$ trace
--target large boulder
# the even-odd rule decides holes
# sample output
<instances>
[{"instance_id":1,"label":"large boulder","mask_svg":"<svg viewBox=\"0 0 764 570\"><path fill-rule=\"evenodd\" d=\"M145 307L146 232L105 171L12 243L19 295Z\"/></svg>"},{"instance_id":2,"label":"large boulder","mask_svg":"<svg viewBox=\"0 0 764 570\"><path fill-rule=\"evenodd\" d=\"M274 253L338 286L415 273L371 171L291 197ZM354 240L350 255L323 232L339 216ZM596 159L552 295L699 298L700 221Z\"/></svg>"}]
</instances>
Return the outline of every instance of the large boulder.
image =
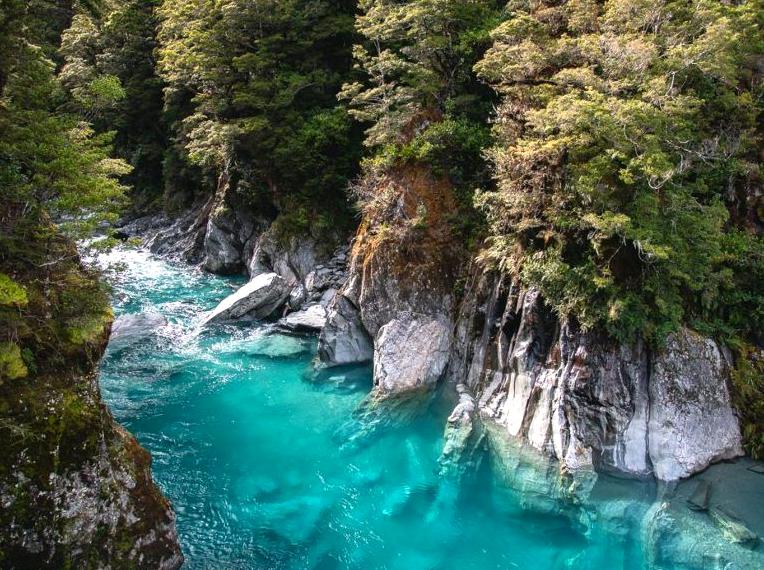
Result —
<instances>
[{"instance_id":1,"label":"large boulder","mask_svg":"<svg viewBox=\"0 0 764 570\"><path fill-rule=\"evenodd\" d=\"M668 337L666 348L653 358L649 390L650 411L648 428L650 457L656 477L662 480L680 479L702 470L713 462L742 455L741 438L738 420L732 408L726 381L728 366L718 345L713 341L684 329Z\"/></svg>"},{"instance_id":2,"label":"large boulder","mask_svg":"<svg viewBox=\"0 0 764 570\"><path fill-rule=\"evenodd\" d=\"M235 292L226 298L202 320L201 326L215 322L235 320L244 318L253 319L264 319L273 316L275 312L283 306L287 299L291 289L282 277L274 273L268 273L259 275Z\"/></svg>"},{"instance_id":3,"label":"large boulder","mask_svg":"<svg viewBox=\"0 0 764 570\"><path fill-rule=\"evenodd\" d=\"M413 316L409 318L395 319L381 327L375 340L374 359L374 380L376 392L385 395L434 386L442 376L448 363L451 338L449 322L444 318L421 317Z\"/></svg>"}]
</instances>

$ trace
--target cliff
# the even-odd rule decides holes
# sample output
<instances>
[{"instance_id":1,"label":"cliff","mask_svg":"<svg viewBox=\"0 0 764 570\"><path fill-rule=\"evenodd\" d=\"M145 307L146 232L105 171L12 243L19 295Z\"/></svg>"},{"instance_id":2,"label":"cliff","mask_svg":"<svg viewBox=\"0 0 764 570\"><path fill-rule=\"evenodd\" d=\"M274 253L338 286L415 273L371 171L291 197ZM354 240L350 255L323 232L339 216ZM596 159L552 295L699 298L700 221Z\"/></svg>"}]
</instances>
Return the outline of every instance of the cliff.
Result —
<instances>
[{"instance_id":1,"label":"cliff","mask_svg":"<svg viewBox=\"0 0 764 570\"><path fill-rule=\"evenodd\" d=\"M107 343L112 318L107 295L97 277L81 265L75 247L48 222L31 224L18 216L21 210L9 206L0 213L4 236L0 261L0 277L5 277L3 294L12 288L18 294L0 299L0 331L4 358L0 364L0 451L4 459L0 464L0 565L4 568L178 568L182 563L173 510L151 478L151 458L129 433L117 425L100 398L97 367ZM12 255L21 246L25 254Z\"/></svg>"},{"instance_id":2,"label":"cliff","mask_svg":"<svg viewBox=\"0 0 764 570\"><path fill-rule=\"evenodd\" d=\"M208 218L193 225L199 233L193 255L182 254L210 269L227 272L219 259L238 259L254 281L220 305L239 316L275 319L313 307L321 313L309 330L320 330L318 354L322 367L374 362L373 401L415 393L432 394L441 383L460 393L454 417L477 416L498 426L501 431L560 463L562 470L592 469L663 480L683 479L717 461L742 455L739 421L731 401L730 386L733 361L731 353L713 340L685 328L670 335L662 348L652 347L645 342L619 343L602 332L582 330L573 318L559 318L538 291L476 261L456 239L451 216L455 209L452 185L425 167L408 165L368 175L360 182L363 216L349 252L342 247L333 254L315 238L306 235L283 241L274 238L274 228L263 216L257 224L252 211L242 207L202 208L182 219ZM177 222L168 229L155 230L148 242L160 252L187 242ZM218 187L217 204L229 204L224 184Z\"/></svg>"}]
</instances>

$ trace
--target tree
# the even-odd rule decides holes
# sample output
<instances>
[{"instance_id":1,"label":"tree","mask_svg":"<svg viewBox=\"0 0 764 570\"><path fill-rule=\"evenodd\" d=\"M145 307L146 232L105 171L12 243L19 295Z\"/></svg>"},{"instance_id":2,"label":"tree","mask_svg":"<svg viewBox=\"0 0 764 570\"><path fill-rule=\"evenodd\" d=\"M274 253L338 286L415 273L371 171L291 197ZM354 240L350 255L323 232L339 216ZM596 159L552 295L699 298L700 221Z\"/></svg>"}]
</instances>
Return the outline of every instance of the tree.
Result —
<instances>
[{"instance_id":1,"label":"tree","mask_svg":"<svg viewBox=\"0 0 764 570\"><path fill-rule=\"evenodd\" d=\"M155 12L159 2L155 0L128 0L107 4L97 13L90 12L77 14L63 35L61 50L65 64L58 76L73 98L72 110L82 114L92 123L97 132L115 131L114 146L117 155L130 163L134 170L123 181L132 188L138 207L162 194L162 165L169 139L164 114L164 83L157 74L155 53L158 46L156 37L158 22Z\"/></svg>"},{"instance_id":2,"label":"tree","mask_svg":"<svg viewBox=\"0 0 764 570\"><path fill-rule=\"evenodd\" d=\"M410 135L412 123L423 117L439 117L449 110L449 106L465 108L475 101L476 87L473 83L472 67L487 45L489 29L498 22L499 12L496 2L463 0L416 0L405 2L389 0L362 0L359 4L362 14L357 18L356 27L365 42L355 46L353 51L357 66L365 76L365 81L346 82L339 97L348 101L354 118L372 125L367 131L366 144L372 147L400 141Z\"/></svg>"},{"instance_id":3,"label":"tree","mask_svg":"<svg viewBox=\"0 0 764 570\"><path fill-rule=\"evenodd\" d=\"M343 110L337 106L335 96L350 65L354 2L345 0L323 0L312 2L270 0L213 2L206 0L185 0L178 2L164 2L160 10L160 70L168 85L168 99L190 100L189 111L177 126L177 139L182 140L189 160L209 171L220 172L226 169L234 173L240 193L253 205L274 205L283 213L300 209L316 212L336 211L340 220L346 215L344 192L348 179L354 175L358 152L356 131Z\"/></svg>"},{"instance_id":4,"label":"tree","mask_svg":"<svg viewBox=\"0 0 764 570\"><path fill-rule=\"evenodd\" d=\"M764 325L764 243L729 215L736 191L761 179L755 152L761 141L756 121L761 112L761 86L752 81L752 63L761 53L761 3L757 0L733 4L695 0L668 1L576 0L570 2L510 3L511 17L493 31L494 45L475 69L504 97L497 118L497 143L491 152L499 189L482 195L480 201L490 219L492 247L487 255L529 284L538 286L560 314L575 316L584 327L603 326L622 341L642 335L656 342L684 321L729 334L746 334ZM737 294L750 285L744 300Z\"/></svg>"},{"instance_id":5,"label":"tree","mask_svg":"<svg viewBox=\"0 0 764 570\"><path fill-rule=\"evenodd\" d=\"M0 95L0 188L3 200L0 206L0 284L4 292L0 299L0 375L24 376L37 351L42 358L51 359L57 355L45 353L54 342L49 340L76 329L61 325L57 318L60 314L50 306L83 295L78 303L64 302L61 315L83 322L92 317L98 325L90 331L101 335L108 307L106 299L91 280L79 288L64 280L52 281L49 276L54 271L78 280L79 260L70 242L61 235L62 230L68 237L83 237L106 220L113 220L124 201L125 188L118 179L129 172L129 166L121 160L111 158L110 134L98 134L79 116L63 112L59 104L66 99L54 74L55 64L47 55L56 52L48 43L52 28L59 25L58 19L43 25L52 3L9 3L2 4L3 46L6 50L0 62L0 77L4 78ZM40 325L30 328L27 319L53 313L57 316ZM91 316L85 309L89 303L99 304Z\"/></svg>"}]
</instances>

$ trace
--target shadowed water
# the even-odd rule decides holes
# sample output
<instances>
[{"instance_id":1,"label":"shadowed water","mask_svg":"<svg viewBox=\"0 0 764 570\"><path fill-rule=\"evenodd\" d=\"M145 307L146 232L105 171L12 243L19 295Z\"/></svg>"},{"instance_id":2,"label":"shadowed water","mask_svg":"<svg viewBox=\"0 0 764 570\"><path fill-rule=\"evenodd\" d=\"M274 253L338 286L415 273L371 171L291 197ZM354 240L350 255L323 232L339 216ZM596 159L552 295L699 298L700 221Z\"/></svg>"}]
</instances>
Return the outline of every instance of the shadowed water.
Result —
<instances>
[{"instance_id":1,"label":"shadowed water","mask_svg":"<svg viewBox=\"0 0 764 570\"><path fill-rule=\"evenodd\" d=\"M527 509L529 494L506 488L495 475L488 457L476 474L459 481L437 475L448 404L436 398L424 414L397 425L385 425L355 445L346 445L356 426L353 413L371 388L370 371L365 368L336 370L314 380L310 373L316 340L270 335L264 325L217 326L201 332L195 329L196 320L243 281L215 277L158 260L142 252L114 252L111 257L126 263L114 287L116 314L156 312L169 321L110 348L103 363L101 381L104 397L114 414L152 454L154 477L174 506L187 568L383 569L479 569L530 568L537 570L572 568L635 569L644 567L638 533L620 518L625 511L644 511L653 492L648 486L615 480L596 489L597 501L611 509L614 516L572 517L562 508Z\"/></svg>"}]
</instances>

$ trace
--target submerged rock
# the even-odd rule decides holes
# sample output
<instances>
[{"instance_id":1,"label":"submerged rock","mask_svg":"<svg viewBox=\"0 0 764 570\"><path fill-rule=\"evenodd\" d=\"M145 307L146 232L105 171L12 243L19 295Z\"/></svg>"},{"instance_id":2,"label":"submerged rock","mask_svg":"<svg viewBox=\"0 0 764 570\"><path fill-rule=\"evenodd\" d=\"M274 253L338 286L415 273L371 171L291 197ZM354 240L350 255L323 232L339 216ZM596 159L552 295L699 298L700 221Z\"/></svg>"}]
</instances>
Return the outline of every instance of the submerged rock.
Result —
<instances>
[{"instance_id":1,"label":"submerged rock","mask_svg":"<svg viewBox=\"0 0 764 570\"><path fill-rule=\"evenodd\" d=\"M483 431L478 414L477 404L474 398L467 390L465 385L457 385L458 401L448 418L444 432L444 443L439 462L441 475L458 477L469 471L476 471L484 454L482 449Z\"/></svg>"},{"instance_id":2,"label":"submerged rock","mask_svg":"<svg viewBox=\"0 0 764 570\"><path fill-rule=\"evenodd\" d=\"M254 355L260 355L275 358L292 358L307 351L308 347L301 339L291 336L279 334L268 334L259 337L246 344L244 349L247 354Z\"/></svg>"},{"instance_id":3,"label":"submerged rock","mask_svg":"<svg viewBox=\"0 0 764 570\"><path fill-rule=\"evenodd\" d=\"M142 341L156 334L157 330L168 323L167 319L161 314L153 312L141 312L143 313L128 314L122 315L116 318L113 324L109 341L109 348L113 351L121 351Z\"/></svg>"},{"instance_id":4,"label":"submerged rock","mask_svg":"<svg viewBox=\"0 0 764 570\"><path fill-rule=\"evenodd\" d=\"M274 273L266 273L256 277L225 299L205 317L200 326L216 322L245 318L264 319L270 317L285 304L290 292L290 288L282 277Z\"/></svg>"},{"instance_id":5,"label":"submerged rock","mask_svg":"<svg viewBox=\"0 0 764 570\"><path fill-rule=\"evenodd\" d=\"M751 548L755 547L759 541L759 537L742 522L738 516L734 515L721 507L715 507L709 511L712 518L721 531L723 536L731 543L738 544Z\"/></svg>"},{"instance_id":6,"label":"submerged rock","mask_svg":"<svg viewBox=\"0 0 764 570\"><path fill-rule=\"evenodd\" d=\"M700 511L704 511L708 510L711 488L711 483L702 479L698 479L696 488L687 500L688 507L694 510Z\"/></svg>"},{"instance_id":7,"label":"submerged rock","mask_svg":"<svg viewBox=\"0 0 764 570\"><path fill-rule=\"evenodd\" d=\"M717 527L706 513L699 513L677 505L673 500L657 501L644 517L642 532L644 556L649 568L672 570L676 568L704 570L708 568L726 568L738 570L758 570L764 566L764 554L748 548L733 540Z\"/></svg>"}]
</instances>

